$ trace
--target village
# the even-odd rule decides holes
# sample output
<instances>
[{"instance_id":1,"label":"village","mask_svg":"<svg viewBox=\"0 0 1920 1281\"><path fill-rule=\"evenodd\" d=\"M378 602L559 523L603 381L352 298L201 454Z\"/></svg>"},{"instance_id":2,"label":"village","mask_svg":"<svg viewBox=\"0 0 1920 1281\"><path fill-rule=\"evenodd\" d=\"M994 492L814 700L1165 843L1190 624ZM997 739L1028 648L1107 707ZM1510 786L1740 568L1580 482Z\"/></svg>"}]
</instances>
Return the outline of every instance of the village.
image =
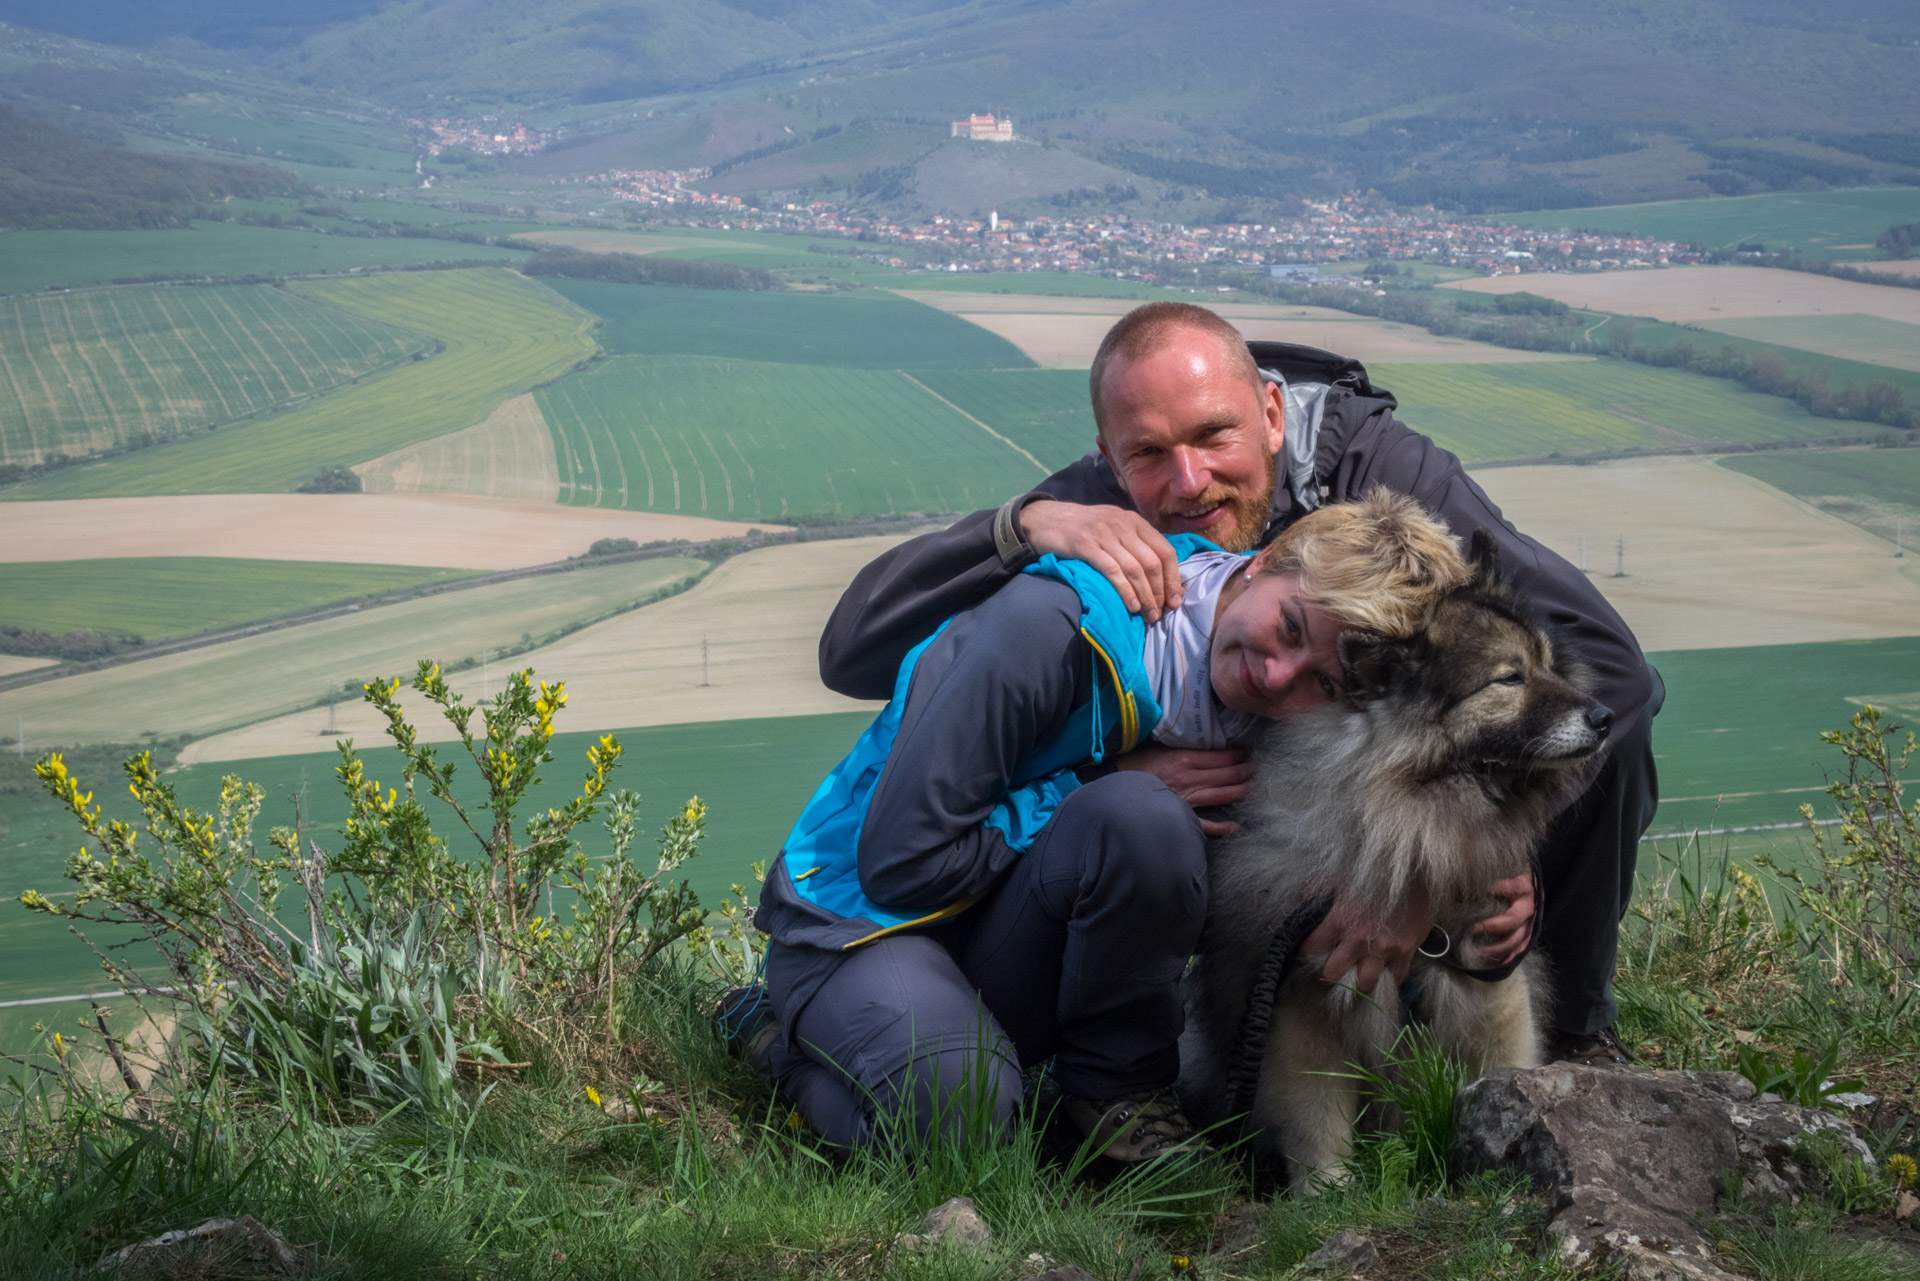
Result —
<instances>
[{"instance_id":1,"label":"village","mask_svg":"<svg viewBox=\"0 0 1920 1281\"><path fill-rule=\"evenodd\" d=\"M1152 282L1174 267L1221 265L1270 270L1275 276L1317 280L1317 265L1347 261L1423 262L1495 275L1532 271L1592 271L1694 264L1705 257L1696 245L1626 235L1526 227L1450 217L1429 207L1408 212L1360 197L1307 203L1305 215L1287 223L1196 226L1150 220L1119 213L1001 218L995 210L983 218L933 214L917 221L896 221L834 201L779 202L699 190L710 170L615 170L571 180L646 209L645 220L685 226L828 236L862 242L861 256L892 266L926 265L949 271L1090 273ZM911 248L911 257L885 253L883 244Z\"/></svg>"}]
</instances>

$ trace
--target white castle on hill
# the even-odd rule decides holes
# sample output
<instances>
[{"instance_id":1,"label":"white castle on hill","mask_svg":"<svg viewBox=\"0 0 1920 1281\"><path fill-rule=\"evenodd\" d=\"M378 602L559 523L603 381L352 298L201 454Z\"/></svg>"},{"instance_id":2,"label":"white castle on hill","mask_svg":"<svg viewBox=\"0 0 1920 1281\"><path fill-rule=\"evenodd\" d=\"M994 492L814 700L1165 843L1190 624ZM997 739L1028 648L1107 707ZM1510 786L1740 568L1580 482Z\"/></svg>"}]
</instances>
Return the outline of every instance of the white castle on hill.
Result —
<instances>
[{"instance_id":1,"label":"white castle on hill","mask_svg":"<svg viewBox=\"0 0 1920 1281\"><path fill-rule=\"evenodd\" d=\"M973 114L966 119L951 122L951 137L985 141L1008 142L1014 140L1013 123L1010 117L998 119L992 114Z\"/></svg>"}]
</instances>

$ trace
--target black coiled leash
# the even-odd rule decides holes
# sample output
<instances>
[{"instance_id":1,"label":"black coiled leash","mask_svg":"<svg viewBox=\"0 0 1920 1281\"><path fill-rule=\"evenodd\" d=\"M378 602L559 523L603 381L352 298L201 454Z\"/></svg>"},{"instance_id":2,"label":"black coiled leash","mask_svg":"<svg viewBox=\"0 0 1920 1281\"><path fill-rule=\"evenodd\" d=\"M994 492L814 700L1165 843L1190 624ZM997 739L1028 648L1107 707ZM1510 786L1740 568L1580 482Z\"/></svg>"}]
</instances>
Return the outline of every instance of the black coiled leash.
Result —
<instances>
[{"instance_id":1,"label":"black coiled leash","mask_svg":"<svg viewBox=\"0 0 1920 1281\"><path fill-rule=\"evenodd\" d=\"M1297 961L1302 944L1327 916L1333 902L1332 894L1323 894L1300 907L1285 918L1273 935L1249 995L1237 1037L1227 1063L1225 1080L1229 1115L1247 1115L1252 1109L1270 1029L1273 1009L1279 989Z\"/></svg>"}]
</instances>

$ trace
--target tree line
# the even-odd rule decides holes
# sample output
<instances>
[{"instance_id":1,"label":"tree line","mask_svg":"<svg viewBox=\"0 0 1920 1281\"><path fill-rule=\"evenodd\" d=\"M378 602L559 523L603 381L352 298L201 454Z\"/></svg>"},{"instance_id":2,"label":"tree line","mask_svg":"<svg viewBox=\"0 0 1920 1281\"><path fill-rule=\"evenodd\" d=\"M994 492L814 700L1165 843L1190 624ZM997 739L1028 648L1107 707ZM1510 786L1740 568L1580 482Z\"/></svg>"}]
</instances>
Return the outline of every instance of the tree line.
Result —
<instances>
[{"instance_id":1,"label":"tree line","mask_svg":"<svg viewBox=\"0 0 1920 1281\"><path fill-rule=\"evenodd\" d=\"M590 253L566 247L543 246L519 270L530 276L550 276L628 284L645 284L723 290L776 290L784 287L778 278L763 269L733 263L666 258L655 255L642 256L628 253Z\"/></svg>"}]
</instances>

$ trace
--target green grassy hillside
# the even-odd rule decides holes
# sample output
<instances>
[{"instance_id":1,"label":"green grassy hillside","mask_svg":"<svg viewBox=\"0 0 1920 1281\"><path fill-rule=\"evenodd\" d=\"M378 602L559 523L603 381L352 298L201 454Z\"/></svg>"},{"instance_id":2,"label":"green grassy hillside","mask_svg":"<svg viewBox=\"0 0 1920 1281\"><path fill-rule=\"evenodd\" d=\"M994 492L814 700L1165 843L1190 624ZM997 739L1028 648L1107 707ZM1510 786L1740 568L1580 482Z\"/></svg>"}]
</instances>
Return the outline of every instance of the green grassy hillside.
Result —
<instances>
[{"instance_id":1,"label":"green grassy hillside","mask_svg":"<svg viewBox=\"0 0 1920 1281\"><path fill-rule=\"evenodd\" d=\"M919 371L915 376L928 388L1029 451L1050 468L1057 469L1070 464L1094 448L1095 428L1090 405L1087 374L1077 370L987 371L983 370Z\"/></svg>"},{"instance_id":2,"label":"green grassy hillside","mask_svg":"<svg viewBox=\"0 0 1920 1281\"><path fill-rule=\"evenodd\" d=\"M1613 360L1496 364L1381 364L1369 367L1371 378L1399 398L1401 419L1471 463L1514 457L1569 456L1621 449L1822 436L1845 430L1848 425L1809 415L1792 402L1751 392L1727 381Z\"/></svg>"},{"instance_id":3,"label":"green grassy hillside","mask_svg":"<svg viewBox=\"0 0 1920 1281\"><path fill-rule=\"evenodd\" d=\"M1840 762L1839 754L1817 741L1820 732L1841 728L1864 700L1892 708L1895 721L1920 726L1920 636L1906 638L1658 653L1649 656L1668 686L1668 702L1654 724L1662 800L1653 831L1668 832L1795 822L1799 804L1811 803L1824 814L1821 786Z\"/></svg>"},{"instance_id":4,"label":"green grassy hillside","mask_svg":"<svg viewBox=\"0 0 1920 1281\"><path fill-rule=\"evenodd\" d=\"M488 260L511 264L526 259L523 251L434 239L339 236L226 222L198 222L183 228L162 230L87 231L69 230L14 231L0 237L0 293L25 293L58 286L71 287L145 278L205 275L218 277L277 276L343 272L358 268L397 267L436 262Z\"/></svg>"},{"instance_id":5,"label":"green grassy hillside","mask_svg":"<svg viewBox=\"0 0 1920 1281\"><path fill-rule=\"evenodd\" d=\"M352 464L480 422L506 399L563 373L592 354L591 317L540 284L508 271L481 269L471 271L404 273L359 279L301 283L294 291L382 323L429 336L446 345L442 352L293 411L107 462L68 468L3 491L7 498L56 498L178 493L267 492L292 489L324 466Z\"/></svg>"},{"instance_id":6,"label":"green grassy hillside","mask_svg":"<svg viewBox=\"0 0 1920 1281\"><path fill-rule=\"evenodd\" d=\"M1910 556L1920 555L1920 449L1863 449L1838 451L1796 451L1724 458L1720 465L1758 479L1884 537L1900 537Z\"/></svg>"},{"instance_id":7,"label":"green grassy hillside","mask_svg":"<svg viewBox=\"0 0 1920 1281\"><path fill-rule=\"evenodd\" d=\"M1920 188L1900 186L1807 192L1782 192L1748 196L1567 209L1502 215L1500 221L1541 228L1569 228L1630 233L1730 249L1744 243L1759 243L1772 253L1789 248L1841 258L1872 258L1871 247L1878 235L1892 225L1920 221Z\"/></svg>"},{"instance_id":8,"label":"green grassy hillside","mask_svg":"<svg viewBox=\"0 0 1920 1281\"><path fill-rule=\"evenodd\" d=\"M556 291L607 321L599 340L611 354L700 355L861 369L934 368L1031 368L1033 363L1009 342L944 312L886 293L764 293L686 289L554 279L549 282Z\"/></svg>"},{"instance_id":9,"label":"green grassy hillside","mask_svg":"<svg viewBox=\"0 0 1920 1281\"><path fill-rule=\"evenodd\" d=\"M82 456L135 442L157 441L233 423L268 408L299 402L432 349L432 341L367 316L280 289L259 286L215 288L146 287L0 300L0 463L37 464L53 453Z\"/></svg>"},{"instance_id":10,"label":"green grassy hillside","mask_svg":"<svg viewBox=\"0 0 1920 1281\"><path fill-rule=\"evenodd\" d=\"M0 624L59 634L80 629L132 633L152 642L275 616L350 598L393 591L462 576L469 571L395 566L186 557L0 563Z\"/></svg>"},{"instance_id":11,"label":"green grassy hillside","mask_svg":"<svg viewBox=\"0 0 1920 1281\"><path fill-rule=\"evenodd\" d=\"M0 722L24 727L29 745L119 741L148 732L164 737L208 734L307 707L350 684L411 671L421 657L452 663L484 651L549 638L620 611L707 568L705 562L674 558L594 566L565 573L524 578L374 608L0 693Z\"/></svg>"},{"instance_id":12,"label":"green grassy hillside","mask_svg":"<svg viewBox=\"0 0 1920 1281\"><path fill-rule=\"evenodd\" d=\"M914 375L897 370L825 368L689 356L645 357L616 357L536 391L536 398L554 436L563 502L740 519L775 519L794 513L875 513L973 510L1033 485L1048 469L939 399Z\"/></svg>"},{"instance_id":13,"label":"green grassy hillside","mask_svg":"<svg viewBox=\"0 0 1920 1281\"><path fill-rule=\"evenodd\" d=\"M708 836L701 855L684 870L707 904L718 904L731 883L751 880L751 864L772 859L810 793L871 719L865 712L652 727L617 732L627 751L615 781L642 793L641 826L651 831L689 796L698 795L709 805ZM62 862L78 846L72 819L36 791L0 789L0 1001L95 990L100 974L89 953L56 922L29 914L10 900L26 888L57 890ZM336 757L331 750L308 755L184 767L168 776L185 802L204 807L216 802L222 775L234 774L261 785L267 794L260 827L292 823L294 799L322 847L338 848L337 828L347 814L332 772ZM531 796L530 807L560 803L597 733L560 734L553 742L556 760ZM86 780L110 816L134 817L117 771L101 768ZM398 757L382 740L363 742L369 777L397 786ZM29 1012L0 1011L0 1051L19 1043L8 1035L40 1018L51 1022L61 1011L40 1007ZM456 789L469 804L477 799L471 765L456 776ZM590 852L602 853L604 837L596 826L580 832Z\"/></svg>"}]
</instances>

